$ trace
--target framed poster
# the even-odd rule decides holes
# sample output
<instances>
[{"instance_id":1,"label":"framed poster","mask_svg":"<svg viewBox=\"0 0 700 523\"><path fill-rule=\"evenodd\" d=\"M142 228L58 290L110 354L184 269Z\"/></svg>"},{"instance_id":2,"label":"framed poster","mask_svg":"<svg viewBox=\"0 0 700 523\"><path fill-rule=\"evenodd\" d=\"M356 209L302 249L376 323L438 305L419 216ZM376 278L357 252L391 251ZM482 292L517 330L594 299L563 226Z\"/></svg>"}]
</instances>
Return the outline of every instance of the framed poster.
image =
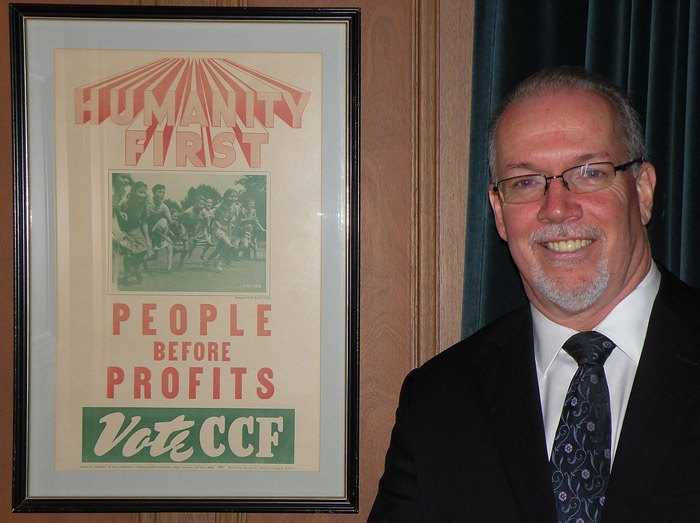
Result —
<instances>
[{"instance_id":1,"label":"framed poster","mask_svg":"<svg viewBox=\"0 0 700 523\"><path fill-rule=\"evenodd\" d=\"M358 494L358 287L359 11L355 9L276 9L113 7L12 4L11 11L15 201L15 312L14 511L356 511Z\"/></svg>"}]
</instances>

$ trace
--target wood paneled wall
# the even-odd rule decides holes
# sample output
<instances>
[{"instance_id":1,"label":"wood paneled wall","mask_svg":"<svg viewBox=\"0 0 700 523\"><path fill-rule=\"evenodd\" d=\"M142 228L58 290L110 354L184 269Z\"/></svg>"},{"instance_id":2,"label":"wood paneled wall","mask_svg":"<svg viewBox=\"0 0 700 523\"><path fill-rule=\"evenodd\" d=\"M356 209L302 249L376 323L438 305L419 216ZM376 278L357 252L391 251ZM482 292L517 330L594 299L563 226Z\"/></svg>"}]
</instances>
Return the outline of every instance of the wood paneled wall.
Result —
<instances>
[{"instance_id":1,"label":"wood paneled wall","mask_svg":"<svg viewBox=\"0 0 700 523\"><path fill-rule=\"evenodd\" d=\"M0 0L0 114L0 223L5 223L0 236L0 290L0 500L0 521L134 523L268 523L365 521L381 474L400 386L407 372L459 339L461 310L468 153L473 5L472 0L220 0L152 1L96 0L82 3L301 7L359 6L362 10L361 93L361 392L360 514L354 515L312 514L25 514L11 515L13 314L12 273L12 191L10 76L8 0Z\"/></svg>"}]
</instances>

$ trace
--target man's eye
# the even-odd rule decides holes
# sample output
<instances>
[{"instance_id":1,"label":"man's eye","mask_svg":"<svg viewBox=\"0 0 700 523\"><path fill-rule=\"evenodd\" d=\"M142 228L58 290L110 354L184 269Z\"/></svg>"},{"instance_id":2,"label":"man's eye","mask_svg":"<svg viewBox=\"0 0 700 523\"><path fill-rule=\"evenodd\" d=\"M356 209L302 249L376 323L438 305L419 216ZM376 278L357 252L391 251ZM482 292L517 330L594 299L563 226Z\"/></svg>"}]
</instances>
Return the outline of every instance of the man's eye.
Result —
<instances>
[{"instance_id":1,"label":"man's eye","mask_svg":"<svg viewBox=\"0 0 700 523\"><path fill-rule=\"evenodd\" d=\"M539 186L540 182L538 178L531 178L527 177L525 178L521 178L513 181L511 185L514 190L526 190L534 188Z\"/></svg>"},{"instance_id":2,"label":"man's eye","mask_svg":"<svg viewBox=\"0 0 700 523\"><path fill-rule=\"evenodd\" d=\"M590 179L596 179L604 176L604 174L602 171L595 169L587 169L589 170L585 170L582 174L582 177Z\"/></svg>"}]
</instances>

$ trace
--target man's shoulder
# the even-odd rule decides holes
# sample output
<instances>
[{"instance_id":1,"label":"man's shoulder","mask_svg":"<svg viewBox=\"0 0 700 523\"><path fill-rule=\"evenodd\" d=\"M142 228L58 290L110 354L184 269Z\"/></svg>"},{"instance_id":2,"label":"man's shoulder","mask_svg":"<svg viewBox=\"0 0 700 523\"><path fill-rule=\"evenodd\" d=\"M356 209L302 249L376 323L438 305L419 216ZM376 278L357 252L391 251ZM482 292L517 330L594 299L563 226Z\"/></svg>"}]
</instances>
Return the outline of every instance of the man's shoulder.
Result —
<instances>
[{"instance_id":1,"label":"man's shoulder","mask_svg":"<svg viewBox=\"0 0 700 523\"><path fill-rule=\"evenodd\" d=\"M529 307L523 307L495 320L468 337L445 350L428 361L418 369L418 373L427 376L433 375L440 376L442 380L447 375L454 373L467 374L477 376L481 374L501 357L508 356L505 352L515 347L519 348L525 345L531 346L531 316Z\"/></svg>"},{"instance_id":2,"label":"man's shoulder","mask_svg":"<svg viewBox=\"0 0 700 523\"><path fill-rule=\"evenodd\" d=\"M659 266L661 273L661 282L655 303L655 307L664 307L675 315L680 318L684 318L691 322L696 328L700 328L697 320L700 316L700 288L691 286L675 276L669 271L663 267Z\"/></svg>"}]
</instances>

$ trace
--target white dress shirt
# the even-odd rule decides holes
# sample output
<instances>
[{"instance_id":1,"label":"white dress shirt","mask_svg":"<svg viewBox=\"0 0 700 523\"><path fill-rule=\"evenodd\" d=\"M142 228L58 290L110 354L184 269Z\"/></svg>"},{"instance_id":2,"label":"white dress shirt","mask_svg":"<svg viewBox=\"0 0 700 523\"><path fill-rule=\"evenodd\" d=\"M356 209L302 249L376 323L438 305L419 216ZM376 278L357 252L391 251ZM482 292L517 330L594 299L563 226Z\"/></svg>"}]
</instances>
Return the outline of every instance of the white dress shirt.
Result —
<instances>
[{"instance_id":1,"label":"white dress shirt","mask_svg":"<svg viewBox=\"0 0 700 523\"><path fill-rule=\"evenodd\" d=\"M658 291L661 277L659 270L653 262L649 272L636 288L616 306L604 320L593 329L607 336L616 346L604 365L610 395L612 432L611 437L613 461L624 416L641 353L654 300ZM564 342L577 331L554 323L532 306L534 347L547 448L550 456L568 387L578 367L574 359L562 349Z\"/></svg>"}]
</instances>

